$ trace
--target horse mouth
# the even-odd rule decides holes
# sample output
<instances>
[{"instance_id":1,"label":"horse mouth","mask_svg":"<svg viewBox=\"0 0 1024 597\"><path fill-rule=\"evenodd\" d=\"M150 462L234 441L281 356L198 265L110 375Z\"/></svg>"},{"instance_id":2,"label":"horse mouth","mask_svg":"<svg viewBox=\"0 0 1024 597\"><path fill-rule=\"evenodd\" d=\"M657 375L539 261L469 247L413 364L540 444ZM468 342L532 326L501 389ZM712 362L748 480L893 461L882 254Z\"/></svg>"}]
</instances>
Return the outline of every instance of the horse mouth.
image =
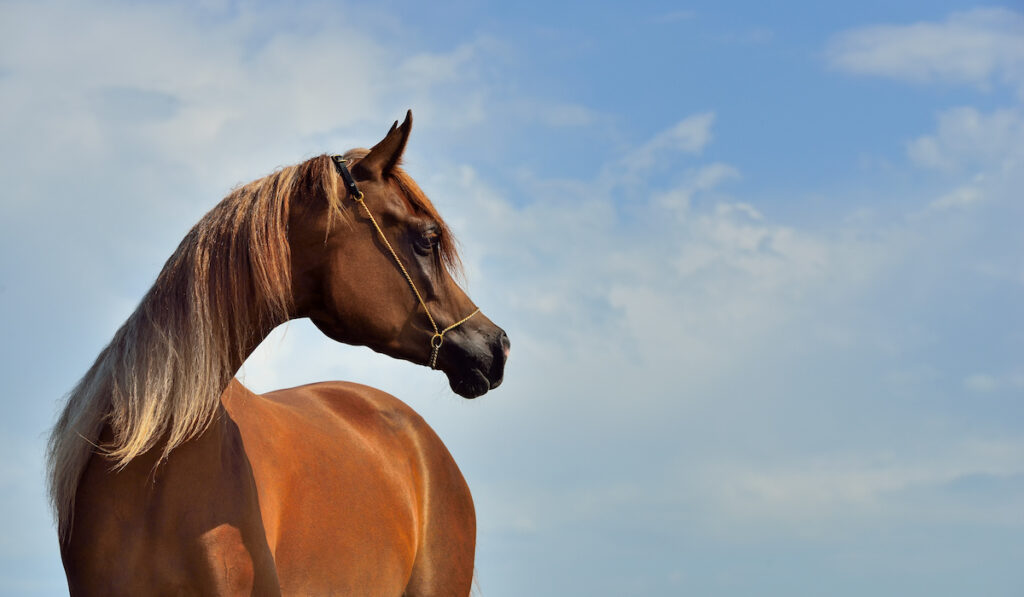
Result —
<instances>
[{"instance_id":1,"label":"horse mouth","mask_svg":"<svg viewBox=\"0 0 1024 597\"><path fill-rule=\"evenodd\" d=\"M456 377L449 374L449 383L453 392L464 398L473 399L481 396L490 390L496 388L502 383L503 379L499 378L492 382L485 373L480 368L474 368L465 375Z\"/></svg>"},{"instance_id":2,"label":"horse mouth","mask_svg":"<svg viewBox=\"0 0 1024 597\"><path fill-rule=\"evenodd\" d=\"M452 391L459 396L469 399L477 398L502 384L504 376L505 366L509 351L509 342L506 334L498 327L496 335L475 338L475 342L452 343L455 349L448 352L441 367L447 376Z\"/></svg>"}]
</instances>

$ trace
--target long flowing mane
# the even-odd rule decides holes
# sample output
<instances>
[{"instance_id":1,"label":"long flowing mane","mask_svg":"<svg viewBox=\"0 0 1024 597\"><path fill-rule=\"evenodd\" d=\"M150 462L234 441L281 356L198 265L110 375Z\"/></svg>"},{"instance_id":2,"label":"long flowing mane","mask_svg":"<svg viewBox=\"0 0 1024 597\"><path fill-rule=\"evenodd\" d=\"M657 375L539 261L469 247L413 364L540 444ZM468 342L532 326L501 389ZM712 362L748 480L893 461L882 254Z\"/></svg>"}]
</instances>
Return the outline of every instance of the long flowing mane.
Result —
<instances>
[{"instance_id":1,"label":"long flowing mane","mask_svg":"<svg viewBox=\"0 0 1024 597\"><path fill-rule=\"evenodd\" d=\"M100 452L117 470L162 442L162 461L175 448L203 432L217 413L221 394L257 337L288 318L291 305L290 251L288 241L288 221L293 199L304 194L304 201L322 199L331 215L341 213L338 181L328 156L319 156L301 164L285 168L233 191L195 225L166 263L152 288L70 393L65 407L51 434L48 449L48 487L62 542L69 536L77 486L92 453Z\"/></svg>"}]
</instances>

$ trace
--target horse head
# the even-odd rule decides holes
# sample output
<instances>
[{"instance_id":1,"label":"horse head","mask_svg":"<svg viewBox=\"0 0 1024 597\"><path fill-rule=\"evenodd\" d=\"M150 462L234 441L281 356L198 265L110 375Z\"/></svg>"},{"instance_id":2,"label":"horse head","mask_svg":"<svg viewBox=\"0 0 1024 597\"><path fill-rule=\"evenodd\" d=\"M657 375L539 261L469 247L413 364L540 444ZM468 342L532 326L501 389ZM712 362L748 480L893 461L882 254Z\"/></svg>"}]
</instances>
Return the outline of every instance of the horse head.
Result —
<instances>
[{"instance_id":1,"label":"horse head","mask_svg":"<svg viewBox=\"0 0 1024 597\"><path fill-rule=\"evenodd\" d=\"M396 122L386 136L370 150L351 150L343 156L333 156L338 196L312 205L292 206L289 224L293 295L296 317L308 316L320 330L335 341L364 346L393 357L440 369L447 375L452 390L465 398L476 398L501 384L510 343L505 332L479 311L452 276L460 265L450 230L424 193L399 165L411 131L412 120L410 111L401 125ZM338 210L344 223L338 226Z\"/></svg>"}]
</instances>

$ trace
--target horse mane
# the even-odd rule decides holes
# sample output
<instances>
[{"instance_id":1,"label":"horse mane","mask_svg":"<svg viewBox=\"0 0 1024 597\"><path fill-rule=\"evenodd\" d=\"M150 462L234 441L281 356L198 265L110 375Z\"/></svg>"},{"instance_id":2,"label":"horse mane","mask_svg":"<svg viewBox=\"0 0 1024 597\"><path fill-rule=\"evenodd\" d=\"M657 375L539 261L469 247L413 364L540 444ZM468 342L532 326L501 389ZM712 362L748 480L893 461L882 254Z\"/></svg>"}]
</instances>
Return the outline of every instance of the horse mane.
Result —
<instances>
[{"instance_id":1,"label":"horse mane","mask_svg":"<svg viewBox=\"0 0 1024 597\"><path fill-rule=\"evenodd\" d=\"M221 394L255 343L274 327L288 319L292 305L288 227L290 208L299 196L304 201L325 200L330 220L342 214L339 180L329 157L322 155L235 189L194 226L170 257L150 290L71 392L50 437L48 447L48 488L62 543L69 538L77 486L93 451L107 457L113 470L120 470L135 458L162 444L160 463L177 447L204 432L218 413Z\"/></svg>"}]
</instances>

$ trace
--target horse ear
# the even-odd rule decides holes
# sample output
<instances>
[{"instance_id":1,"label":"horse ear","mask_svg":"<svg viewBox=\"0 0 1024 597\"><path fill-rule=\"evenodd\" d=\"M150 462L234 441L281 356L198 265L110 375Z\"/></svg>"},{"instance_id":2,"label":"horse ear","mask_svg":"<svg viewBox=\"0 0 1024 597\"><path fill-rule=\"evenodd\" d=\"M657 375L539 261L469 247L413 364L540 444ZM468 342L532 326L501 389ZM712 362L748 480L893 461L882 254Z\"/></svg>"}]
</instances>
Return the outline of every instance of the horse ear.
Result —
<instances>
[{"instance_id":1,"label":"horse ear","mask_svg":"<svg viewBox=\"0 0 1024 597\"><path fill-rule=\"evenodd\" d=\"M411 131L412 121L411 109L409 110L402 124L394 123L386 136L370 150L370 152L353 166L353 173L368 179L379 179L397 165L403 153Z\"/></svg>"}]
</instances>

